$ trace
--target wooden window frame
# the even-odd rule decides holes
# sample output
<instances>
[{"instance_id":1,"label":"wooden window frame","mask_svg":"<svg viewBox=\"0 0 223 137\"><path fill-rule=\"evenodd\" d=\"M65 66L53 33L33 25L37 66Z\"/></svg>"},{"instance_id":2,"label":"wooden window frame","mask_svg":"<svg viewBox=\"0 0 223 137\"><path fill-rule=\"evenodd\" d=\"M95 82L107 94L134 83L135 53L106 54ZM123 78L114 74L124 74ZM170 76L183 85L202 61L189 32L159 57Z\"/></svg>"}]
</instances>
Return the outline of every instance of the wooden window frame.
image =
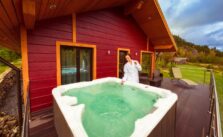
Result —
<instances>
[{"instance_id":1,"label":"wooden window frame","mask_svg":"<svg viewBox=\"0 0 223 137\"><path fill-rule=\"evenodd\" d=\"M128 51L126 52L130 53L130 49L128 48L118 48L117 51L117 78L119 78L119 52L122 51Z\"/></svg>"},{"instance_id":2,"label":"wooden window frame","mask_svg":"<svg viewBox=\"0 0 223 137\"><path fill-rule=\"evenodd\" d=\"M145 53L151 54L151 65L150 78L152 78L152 76L154 68L154 62L153 58L154 56L154 52L142 50L140 52L140 63L142 66L142 54Z\"/></svg>"},{"instance_id":3,"label":"wooden window frame","mask_svg":"<svg viewBox=\"0 0 223 137\"><path fill-rule=\"evenodd\" d=\"M92 61L93 59L92 66L92 78L93 80L96 79L96 74L97 74L96 70L96 66L97 62L96 57L97 56L96 53L96 45L82 43L70 42L65 42L57 41L56 44L56 56L57 72L57 86L61 85L61 56L60 54L61 46L70 46L84 48L91 48L93 51L93 57Z\"/></svg>"}]
</instances>

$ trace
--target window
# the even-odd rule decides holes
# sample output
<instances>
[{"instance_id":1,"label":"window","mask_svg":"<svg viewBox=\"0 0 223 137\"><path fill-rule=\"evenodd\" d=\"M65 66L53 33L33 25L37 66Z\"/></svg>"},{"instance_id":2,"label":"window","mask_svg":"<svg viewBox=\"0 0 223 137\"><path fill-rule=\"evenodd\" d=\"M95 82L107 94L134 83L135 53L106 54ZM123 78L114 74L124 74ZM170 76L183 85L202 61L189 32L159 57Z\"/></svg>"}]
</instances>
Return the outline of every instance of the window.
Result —
<instances>
[{"instance_id":1,"label":"window","mask_svg":"<svg viewBox=\"0 0 223 137\"><path fill-rule=\"evenodd\" d=\"M148 52L141 52L141 57L142 61L141 59L142 65L141 63L142 68L142 72L140 72L146 74L150 75L151 73L151 58L152 54Z\"/></svg>"}]
</instances>

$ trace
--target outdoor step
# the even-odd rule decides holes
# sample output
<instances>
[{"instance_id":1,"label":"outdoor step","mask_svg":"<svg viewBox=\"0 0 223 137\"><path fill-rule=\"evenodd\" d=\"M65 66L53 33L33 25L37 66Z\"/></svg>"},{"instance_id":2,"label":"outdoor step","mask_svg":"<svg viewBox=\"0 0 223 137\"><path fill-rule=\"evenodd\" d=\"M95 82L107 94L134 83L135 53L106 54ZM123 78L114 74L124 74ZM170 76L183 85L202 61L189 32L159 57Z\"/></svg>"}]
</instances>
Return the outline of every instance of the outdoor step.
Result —
<instances>
[{"instance_id":1,"label":"outdoor step","mask_svg":"<svg viewBox=\"0 0 223 137\"><path fill-rule=\"evenodd\" d=\"M30 114L32 115L32 119L31 117L29 128L30 126L30 134L31 132L30 136L34 136L38 137L39 135L39 133L44 133L45 131L47 136L48 135L47 130L49 133L50 129L54 129L54 127L53 112L52 108L53 107L49 108ZM52 130L54 131L56 130Z\"/></svg>"},{"instance_id":2,"label":"outdoor step","mask_svg":"<svg viewBox=\"0 0 223 137\"><path fill-rule=\"evenodd\" d=\"M53 116L49 117L46 117L37 119L30 121L30 131L31 135L30 133L31 137L33 135L37 135L35 134L41 133L47 130L49 131L49 128L54 128Z\"/></svg>"},{"instance_id":3,"label":"outdoor step","mask_svg":"<svg viewBox=\"0 0 223 137\"><path fill-rule=\"evenodd\" d=\"M54 124L53 122L49 122L48 124L44 125L42 125L31 130L30 131L30 137L57 137L57 134L55 129Z\"/></svg>"},{"instance_id":4,"label":"outdoor step","mask_svg":"<svg viewBox=\"0 0 223 137\"><path fill-rule=\"evenodd\" d=\"M53 112L53 108L51 107L47 107L49 108L46 108L42 110L36 112L32 112L31 115L31 119L34 120L43 116L47 115L48 114L52 114Z\"/></svg>"}]
</instances>

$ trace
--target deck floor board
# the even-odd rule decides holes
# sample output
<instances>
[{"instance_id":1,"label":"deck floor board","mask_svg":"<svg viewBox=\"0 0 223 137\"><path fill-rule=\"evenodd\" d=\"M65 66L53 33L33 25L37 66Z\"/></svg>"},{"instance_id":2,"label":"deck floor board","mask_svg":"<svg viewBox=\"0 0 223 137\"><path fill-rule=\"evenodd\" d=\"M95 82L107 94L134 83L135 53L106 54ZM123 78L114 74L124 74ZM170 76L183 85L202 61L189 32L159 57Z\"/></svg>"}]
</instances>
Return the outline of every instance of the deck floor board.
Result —
<instances>
[{"instance_id":1,"label":"deck floor board","mask_svg":"<svg viewBox=\"0 0 223 137\"><path fill-rule=\"evenodd\" d=\"M201 137L203 128L204 128L206 132L208 128L209 116L208 112L209 104L209 87L206 85L198 85L192 88L187 88L180 86L182 85L177 84L169 79L165 78L162 83L161 88L164 88L170 90L178 95L177 109L176 122L176 137ZM33 137L57 137L57 134L54 125L53 119L51 114L53 113L52 108L47 111L34 115L34 119L30 122L30 136ZM45 118L44 115L48 115ZM45 120L47 119L52 119L50 120ZM42 117L38 117L38 115L40 116ZM47 123L45 122L43 121L47 121Z\"/></svg>"}]
</instances>

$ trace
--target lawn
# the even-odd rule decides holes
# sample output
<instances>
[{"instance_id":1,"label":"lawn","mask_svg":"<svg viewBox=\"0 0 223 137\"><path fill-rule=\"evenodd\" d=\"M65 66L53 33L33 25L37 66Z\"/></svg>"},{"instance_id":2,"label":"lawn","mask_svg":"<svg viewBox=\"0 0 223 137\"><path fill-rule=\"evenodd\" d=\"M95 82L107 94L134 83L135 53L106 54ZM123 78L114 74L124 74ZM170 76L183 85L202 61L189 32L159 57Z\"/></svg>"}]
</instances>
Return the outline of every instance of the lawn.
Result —
<instances>
[{"instance_id":1,"label":"lawn","mask_svg":"<svg viewBox=\"0 0 223 137\"><path fill-rule=\"evenodd\" d=\"M201 67L197 66L189 65L178 65L177 68L178 66L181 70L182 76L184 79L188 79L193 81L199 84L204 84L204 83L206 84L210 82L210 72L207 71L206 68Z\"/></svg>"},{"instance_id":2,"label":"lawn","mask_svg":"<svg viewBox=\"0 0 223 137\"><path fill-rule=\"evenodd\" d=\"M0 64L0 75L2 73L10 67L8 67L2 64ZM13 64L19 68L21 68L21 60L19 59L20 60L16 60L11 63Z\"/></svg>"},{"instance_id":3,"label":"lawn","mask_svg":"<svg viewBox=\"0 0 223 137\"><path fill-rule=\"evenodd\" d=\"M5 70L9 68L9 67L2 65L0 65L0 74L4 72Z\"/></svg>"},{"instance_id":4,"label":"lawn","mask_svg":"<svg viewBox=\"0 0 223 137\"><path fill-rule=\"evenodd\" d=\"M210 80L210 72L204 70L207 70L203 67L198 66L189 64L185 64L187 65L176 65L181 69L182 75L182 77L185 79L189 79L199 84L208 84ZM220 112L222 127L223 125L223 72L221 71L215 71L215 76L217 89L219 101L220 108ZM161 70L163 71L164 77L170 77L168 69ZM223 128L222 129L223 131Z\"/></svg>"}]
</instances>

